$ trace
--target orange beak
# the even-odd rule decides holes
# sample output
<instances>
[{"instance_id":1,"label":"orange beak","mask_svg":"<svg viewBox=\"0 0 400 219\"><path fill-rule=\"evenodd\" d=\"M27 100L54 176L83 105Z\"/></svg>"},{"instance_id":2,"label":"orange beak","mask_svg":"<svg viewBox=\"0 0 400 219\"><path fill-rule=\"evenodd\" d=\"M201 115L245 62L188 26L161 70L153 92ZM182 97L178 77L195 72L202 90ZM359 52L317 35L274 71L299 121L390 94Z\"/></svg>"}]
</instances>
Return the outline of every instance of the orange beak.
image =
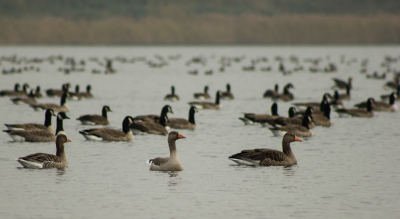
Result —
<instances>
[{"instance_id":1,"label":"orange beak","mask_svg":"<svg viewBox=\"0 0 400 219\"><path fill-rule=\"evenodd\" d=\"M295 135L295 139L293 140L303 142L303 140L301 139L296 136Z\"/></svg>"},{"instance_id":2,"label":"orange beak","mask_svg":"<svg viewBox=\"0 0 400 219\"><path fill-rule=\"evenodd\" d=\"M181 139L186 138L186 137L180 134L178 134L178 139Z\"/></svg>"},{"instance_id":3,"label":"orange beak","mask_svg":"<svg viewBox=\"0 0 400 219\"><path fill-rule=\"evenodd\" d=\"M71 139L67 138L67 142L71 142Z\"/></svg>"}]
</instances>

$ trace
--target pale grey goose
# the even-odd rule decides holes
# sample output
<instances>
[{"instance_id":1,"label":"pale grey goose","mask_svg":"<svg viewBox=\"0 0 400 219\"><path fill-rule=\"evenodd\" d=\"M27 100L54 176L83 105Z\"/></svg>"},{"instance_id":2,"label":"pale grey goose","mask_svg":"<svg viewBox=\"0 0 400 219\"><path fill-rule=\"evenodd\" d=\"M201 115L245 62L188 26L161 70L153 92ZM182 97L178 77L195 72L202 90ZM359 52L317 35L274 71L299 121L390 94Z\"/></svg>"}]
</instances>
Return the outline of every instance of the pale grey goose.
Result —
<instances>
[{"instance_id":1,"label":"pale grey goose","mask_svg":"<svg viewBox=\"0 0 400 219\"><path fill-rule=\"evenodd\" d=\"M25 168L37 168L41 169L48 168L63 168L68 167L68 162L66 156L64 147L64 143L72 141L65 136L66 135L61 134L59 135L58 135L55 142L56 142L56 155L41 153L32 154L27 156L18 158L17 161Z\"/></svg>"},{"instance_id":2,"label":"pale grey goose","mask_svg":"<svg viewBox=\"0 0 400 219\"><path fill-rule=\"evenodd\" d=\"M278 127L275 127L269 128L275 137L276 136L281 136L283 132L284 133L292 133L296 135L296 136L305 137L310 137L314 135L314 134L310 129L309 124L312 120L310 116L305 115L303 118L302 123L302 125L290 125Z\"/></svg>"},{"instance_id":3,"label":"pale grey goose","mask_svg":"<svg viewBox=\"0 0 400 219\"><path fill-rule=\"evenodd\" d=\"M335 83L335 86L334 84L333 88L336 87L340 89L346 89L349 84L349 88L352 89L352 83L353 79L354 78L350 77L349 76L347 84L345 81L344 81L340 79L336 78L332 78L332 79Z\"/></svg>"},{"instance_id":4,"label":"pale grey goose","mask_svg":"<svg viewBox=\"0 0 400 219\"><path fill-rule=\"evenodd\" d=\"M19 104L36 104L37 102L35 98L36 91L33 88L28 95L27 97L20 97L12 98L11 100L13 103L18 105Z\"/></svg>"},{"instance_id":5,"label":"pale grey goose","mask_svg":"<svg viewBox=\"0 0 400 219\"><path fill-rule=\"evenodd\" d=\"M51 133L55 133L54 128L53 129L51 118L52 120L52 116L55 116L54 111L51 109L47 109L45 113L45 116L44 125L35 123L16 124L4 124L8 129L9 130L30 130L35 129L46 130Z\"/></svg>"},{"instance_id":6,"label":"pale grey goose","mask_svg":"<svg viewBox=\"0 0 400 219\"><path fill-rule=\"evenodd\" d=\"M60 112L57 116L57 126L55 134L50 132L46 130L39 129L23 130L2 130L7 133L8 133L13 140L23 142L23 141L30 142L51 142L56 140L56 136L62 134L66 135L65 134L65 132L63 128L63 120L65 119L69 119L65 113L64 112Z\"/></svg>"},{"instance_id":7,"label":"pale grey goose","mask_svg":"<svg viewBox=\"0 0 400 219\"><path fill-rule=\"evenodd\" d=\"M373 109L372 106L373 102L373 98L369 98L366 103L367 109L368 110L360 109L336 109L335 111L341 116L348 115L346 116L359 117L373 117L374 115Z\"/></svg>"},{"instance_id":8,"label":"pale grey goose","mask_svg":"<svg viewBox=\"0 0 400 219\"><path fill-rule=\"evenodd\" d=\"M202 93L195 93L193 94L195 99L209 99L211 98L209 94L208 93L209 87L207 86L204 87L204 92Z\"/></svg>"},{"instance_id":9,"label":"pale grey goose","mask_svg":"<svg viewBox=\"0 0 400 219\"><path fill-rule=\"evenodd\" d=\"M86 92L83 92L79 93L82 98L84 98L88 99L93 98L93 94L91 92L91 85L87 85L86 90Z\"/></svg>"},{"instance_id":10,"label":"pale grey goose","mask_svg":"<svg viewBox=\"0 0 400 219\"><path fill-rule=\"evenodd\" d=\"M123 121L122 124L122 131L114 129L108 128L87 129L85 130L79 131L80 135L81 133L85 139L90 140L94 140L115 141L130 141L134 140L134 137L129 127L129 125L133 123L133 118L130 116L126 116Z\"/></svg>"},{"instance_id":11,"label":"pale grey goose","mask_svg":"<svg viewBox=\"0 0 400 219\"><path fill-rule=\"evenodd\" d=\"M69 111L69 107L67 103L66 102L67 97L69 97L69 93L68 92L64 92L64 93L61 97L60 101L60 105L55 104L53 103L35 104L31 104L30 107L37 111L39 110L52 109L56 112L67 112Z\"/></svg>"},{"instance_id":12,"label":"pale grey goose","mask_svg":"<svg viewBox=\"0 0 400 219\"><path fill-rule=\"evenodd\" d=\"M109 125L109 121L107 117L107 112L112 112L109 106L103 106L102 111L102 115L95 115L97 114L91 115L85 115L81 116L78 118L76 119L78 120L84 125Z\"/></svg>"},{"instance_id":13,"label":"pale grey goose","mask_svg":"<svg viewBox=\"0 0 400 219\"><path fill-rule=\"evenodd\" d=\"M164 102L165 100L172 101L178 101L180 100L178 95L175 94L175 87L173 86L171 86L171 94L167 94L164 98Z\"/></svg>"},{"instance_id":14,"label":"pale grey goose","mask_svg":"<svg viewBox=\"0 0 400 219\"><path fill-rule=\"evenodd\" d=\"M230 156L229 159L239 164L254 166L289 166L297 164L297 159L290 147L290 143L297 141L302 142L302 139L298 138L295 134L291 133L286 133L282 140L282 152L277 150L269 149L256 149L244 150L237 154Z\"/></svg>"},{"instance_id":15,"label":"pale grey goose","mask_svg":"<svg viewBox=\"0 0 400 219\"><path fill-rule=\"evenodd\" d=\"M182 135L175 131L171 131L168 136L168 143L170 152L170 156L166 158L162 158L158 157L153 159L148 160L147 162L150 166L150 170L155 171L182 171L183 169L180 163L180 161L177 153L176 144L176 140L186 138L186 137Z\"/></svg>"},{"instance_id":16,"label":"pale grey goose","mask_svg":"<svg viewBox=\"0 0 400 219\"><path fill-rule=\"evenodd\" d=\"M135 134L140 134L144 133L153 134L165 135L168 134L168 131L166 127L166 121L168 120L167 116L163 116L159 118L159 123L152 122L148 121L141 121L141 122L134 120L132 124L130 124L130 128L133 132Z\"/></svg>"},{"instance_id":17,"label":"pale grey goose","mask_svg":"<svg viewBox=\"0 0 400 219\"><path fill-rule=\"evenodd\" d=\"M221 99L226 99L230 100L234 99L234 97L232 93L231 92L231 88L229 82L226 86L226 92L222 92L220 96Z\"/></svg>"},{"instance_id":18,"label":"pale grey goose","mask_svg":"<svg viewBox=\"0 0 400 219\"><path fill-rule=\"evenodd\" d=\"M217 90L216 95L215 103L203 101L197 102L189 102L188 104L196 107L202 109L221 109L220 101L220 97L221 93L222 92L218 91Z\"/></svg>"},{"instance_id":19,"label":"pale grey goose","mask_svg":"<svg viewBox=\"0 0 400 219\"><path fill-rule=\"evenodd\" d=\"M188 120L187 120L183 118L168 118L168 122L167 120L166 125L167 126L174 129L196 129L195 118L194 114L198 112L196 107L195 106L191 106L189 110L189 115Z\"/></svg>"},{"instance_id":20,"label":"pale grey goose","mask_svg":"<svg viewBox=\"0 0 400 219\"><path fill-rule=\"evenodd\" d=\"M278 107L277 103L273 103L271 106L271 115L267 114L262 114L248 113L244 113L244 117L239 117L240 120L243 121L245 125L248 125L252 124L265 122L268 120L274 119L279 117L278 112Z\"/></svg>"}]
</instances>

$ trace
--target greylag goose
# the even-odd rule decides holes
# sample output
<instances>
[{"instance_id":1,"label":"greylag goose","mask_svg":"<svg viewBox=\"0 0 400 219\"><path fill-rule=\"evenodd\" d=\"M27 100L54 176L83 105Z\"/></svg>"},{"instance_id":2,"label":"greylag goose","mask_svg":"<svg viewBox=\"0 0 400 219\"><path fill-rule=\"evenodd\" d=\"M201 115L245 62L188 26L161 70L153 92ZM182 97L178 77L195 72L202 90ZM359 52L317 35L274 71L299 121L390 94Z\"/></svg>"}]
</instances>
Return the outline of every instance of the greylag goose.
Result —
<instances>
[{"instance_id":1,"label":"greylag goose","mask_svg":"<svg viewBox=\"0 0 400 219\"><path fill-rule=\"evenodd\" d=\"M394 112L398 110L396 105L395 102L397 96L395 92L392 92L390 96L389 103L388 103L381 101L375 101L372 97L372 107L374 111L375 111ZM364 102L354 105L359 108L365 108L367 107L367 103L365 102Z\"/></svg>"},{"instance_id":2,"label":"greylag goose","mask_svg":"<svg viewBox=\"0 0 400 219\"><path fill-rule=\"evenodd\" d=\"M42 98L43 96L41 92L41 90L40 86L37 86L36 89L35 97L38 98Z\"/></svg>"},{"instance_id":3,"label":"greylag goose","mask_svg":"<svg viewBox=\"0 0 400 219\"><path fill-rule=\"evenodd\" d=\"M56 136L62 134L66 135L65 134L65 132L63 128L63 120L65 119L69 119L65 113L64 112L60 112L57 116L57 126L55 134L51 133L47 130L38 129L24 130L2 130L7 133L8 133L13 140L23 142L23 141L30 142L52 142L56 140Z\"/></svg>"},{"instance_id":4,"label":"greylag goose","mask_svg":"<svg viewBox=\"0 0 400 219\"><path fill-rule=\"evenodd\" d=\"M103 106L102 111L102 115L95 115L97 114L91 115L85 115L81 116L78 118L76 119L80 121L82 125L109 125L109 121L107 117L107 112L112 112L109 106Z\"/></svg>"},{"instance_id":5,"label":"greylag goose","mask_svg":"<svg viewBox=\"0 0 400 219\"><path fill-rule=\"evenodd\" d=\"M336 78L332 78L332 79L335 83L335 84L332 88L336 87L340 89L346 89L349 84L349 88L352 89L352 82L353 78L351 77L349 77L348 80L347 84L345 81L344 81L340 79Z\"/></svg>"},{"instance_id":6,"label":"greylag goose","mask_svg":"<svg viewBox=\"0 0 400 219\"><path fill-rule=\"evenodd\" d=\"M312 119L316 127L317 126L321 126L328 127L334 124L330 118L331 107L329 103L327 102L324 109L324 114L318 114L312 115Z\"/></svg>"},{"instance_id":7,"label":"greylag goose","mask_svg":"<svg viewBox=\"0 0 400 219\"><path fill-rule=\"evenodd\" d=\"M66 137L66 136L62 134L57 136L56 141L56 155L41 153L32 154L27 156L18 158L17 161L25 168L37 168L41 169L48 168L63 168L68 167L68 163L65 152L64 147L64 143L72 141Z\"/></svg>"},{"instance_id":8,"label":"greylag goose","mask_svg":"<svg viewBox=\"0 0 400 219\"><path fill-rule=\"evenodd\" d=\"M196 107L195 106L191 106L189 110L189 116L188 120L187 120L183 118L169 118L167 122L166 121L166 126L167 126L174 129L192 129L190 130L196 129L195 118L194 114L198 112Z\"/></svg>"},{"instance_id":9,"label":"greylag goose","mask_svg":"<svg viewBox=\"0 0 400 219\"><path fill-rule=\"evenodd\" d=\"M283 94L279 94L271 98L275 101L281 100L284 101L290 101L294 99L294 95L289 91L290 88L294 88L294 86L290 83L288 83L284 88Z\"/></svg>"},{"instance_id":10,"label":"greylag goose","mask_svg":"<svg viewBox=\"0 0 400 219\"><path fill-rule=\"evenodd\" d=\"M122 131L114 129L108 128L104 128L88 129L80 131L79 130L80 135L81 133L85 139L90 140L94 140L115 141L130 141L134 140L134 137L129 127L129 125L133 123L133 118L130 116L126 116L123 121L122 124Z\"/></svg>"},{"instance_id":11,"label":"greylag goose","mask_svg":"<svg viewBox=\"0 0 400 219\"><path fill-rule=\"evenodd\" d=\"M67 112L69 111L69 107L67 103L66 102L67 97L69 97L69 93L68 92L64 92L64 93L61 97L60 101L60 105L55 104L53 103L35 104L31 104L30 107L37 111L39 110L52 109L56 112Z\"/></svg>"},{"instance_id":12,"label":"greylag goose","mask_svg":"<svg viewBox=\"0 0 400 219\"><path fill-rule=\"evenodd\" d=\"M345 116L362 117L373 117L374 115L373 111L372 110L373 98L369 98L367 101L366 106L367 104L367 110L361 109L336 109L335 111L341 116Z\"/></svg>"},{"instance_id":13,"label":"greylag goose","mask_svg":"<svg viewBox=\"0 0 400 219\"><path fill-rule=\"evenodd\" d=\"M274 90L268 90L264 92L263 96L264 98L271 97L276 97L274 96L278 95L278 91L279 87L278 84L275 84Z\"/></svg>"},{"instance_id":14,"label":"greylag goose","mask_svg":"<svg viewBox=\"0 0 400 219\"><path fill-rule=\"evenodd\" d=\"M166 127L166 121L168 120L167 116L163 116L159 118L159 123L156 123L148 121L137 122L135 119L132 124L129 126L131 130L132 130L134 134L143 134L141 133L156 134L163 135L168 134L168 131Z\"/></svg>"},{"instance_id":15,"label":"greylag goose","mask_svg":"<svg viewBox=\"0 0 400 219\"><path fill-rule=\"evenodd\" d=\"M150 122L159 123L160 118L168 115L166 114L168 113L172 113L173 115L172 109L170 105L165 105L162 109L160 115L150 114L146 115L142 115L134 117L134 120L137 121L146 121Z\"/></svg>"},{"instance_id":16,"label":"greylag goose","mask_svg":"<svg viewBox=\"0 0 400 219\"><path fill-rule=\"evenodd\" d=\"M171 94L167 94L164 98L164 102L165 100L172 101L178 101L180 100L178 95L175 94L175 90L174 86L171 86Z\"/></svg>"},{"instance_id":17,"label":"greylag goose","mask_svg":"<svg viewBox=\"0 0 400 219\"><path fill-rule=\"evenodd\" d=\"M12 98L11 100L13 103L18 105L19 104L36 104L37 102L35 98L36 91L33 89L32 89L27 97L20 97Z\"/></svg>"},{"instance_id":18,"label":"greylag goose","mask_svg":"<svg viewBox=\"0 0 400 219\"><path fill-rule=\"evenodd\" d=\"M215 103L202 101L200 102L190 102L187 104L195 106L198 108L203 109L221 109L220 100L221 91L217 91L216 96Z\"/></svg>"},{"instance_id":19,"label":"greylag goose","mask_svg":"<svg viewBox=\"0 0 400 219\"><path fill-rule=\"evenodd\" d=\"M84 93L80 93L80 95L83 99L84 98L88 99L93 98L93 94L91 92L91 85L87 85L86 89L86 93L82 92Z\"/></svg>"},{"instance_id":20,"label":"greylag goose","mask_svg":"<svg viewBox=\"0 0 400 219\"><path fill-rule=\"evenodd\" d=\"M383 95L379 96L381 97L381 100L389 100L391 95L392 94L386 94L388 95ZM398 87L397 85L397 90L396 94L397 96L396 100L400 100L400 84Z\"/></svg>"},{"instance_id":21,"label":"greylag goose","mask_svg":"<svg viewBox=\"0 0 400 219\"><path fill-rule=\"evenodd\" d=\"M277 103L273 103L271 106L271 115L267 114L263 114L247 113L244 114L244 117L239 117L239 119L243 121L245 125L255 124L256 123L265 122L269 120L274 119L279 117L278 112L278 107Z\"/></svg>"},{"instance_id":22,"label":"greylag goose","mask_svg":"<svg viewBox=\"0 0 400 219\"><path fill-rule=\"evenodd\" d=\"M294 106L299 107L312 107L314 109L320 109L320 106L323 101L328 101L328 98L331 98L331 95L328 93L324 93L323 97L321 102L311 102L297 103L293 103Z\"/></svg>"},{"instance_id":23,"label":"greylag goose","mask_svg":"<svg viewBox=\"0 0 400 219\"><path fill-rule=\"evenodd\" d=\"M61 97L66 91L67 93L70 87L70 83L66 83L62 85L61 89L50 89L46 90L46 93L48 97Z\"/></svg>"},{"instance_id":24,"label":"greylag goose","mask_svg":"<svg viewBox=\"0 0 400 219\"><path fill-rule=\"evenodd\" d=\"M226 92L222 92L220 96L221 99L227 99L231 100L235 98L234 97L232 93L231 92L231 88L229 82L226 86L227 91Z\"/></svg>"},{"instance_id":25,"label":"greylag goose","mask_svg":"<svg viewBox=\"0 0 400 219\"><path fill-rule=\"evenodd\" d=\"M312 131L310 129L309 124L312 120L310 116L305 115L303 118L302 123L302 125L290 125L278 127L275 127L269 128L275 137L276 136L280 136L283 134L281 133L285 133L289 132L301 137L310 137L314 135Z\"/></svg>"},{"instance_id":26,"label":"greylag goose","mask_svg":"<svg viewBox=\"0 0 400 219\"><path fill-rule=\"evenodd\" d=\"M176 140L186 138L186 137L182 135L175 131L171 131L168 136L168 143L170 152L170 156L166 158L156 157L158 158L151 159L146 162L150 165L150 170L155 171L182 171L183 169L180 163L180 161L177 153L176 144Z\"/></svg>"},{"instance_id":27,"label":"greylag goose","mask_svg":"<svg viewBox=\"0 0 400 219\"><path fill-rule=\"evenodd\" d=\"M35 129L46 130L51 133L55 133L54 128L53 129L51 118L52 120L52 116L55 116L54 111L51 109L47 109L45 113L45 116L44 125L35 123L16 124L4 124L8 129L9 130L30 130Z\"/></svg>"},{"instance_id":28,"label":"greylag goose","mask_svg":"<svg viewBox=\"0 0 400 219\"><path fill-rule=\"evenodd\" d=\"M277 150L269 149L262 149L244 150L237 154L230 156L229 159L239 164L254 166L289 166L297 164L297 159L290 147L290 143L297 141L302 142L302 139L298 138L295 134L290 133L286 133L282 140L282 152Z\"/></svg>"},{"instance_id":29,"label":"greylag goose","mask_svg":"<svg viewBox=\"0 0 400 219\"><path fill-rule=\"evenodd\" d=\"M209 87L207 86L204 87L204 92L202 93L194 93L194 98L197 99L209 99L211 98L209 94L208 93Z\"/></svg>"},{"instance_id":30,"label":"greylag goose","mask_svg":"<svg viewBox=\"0 0 400 219\"><path fill-rule=\"evenodd\" d=\"M0 91L0 96L19 96L17 95L19 92L20 84L18 83L17 82L14 86L14 90L4 90Z\"/></svg>"}]
</instances>

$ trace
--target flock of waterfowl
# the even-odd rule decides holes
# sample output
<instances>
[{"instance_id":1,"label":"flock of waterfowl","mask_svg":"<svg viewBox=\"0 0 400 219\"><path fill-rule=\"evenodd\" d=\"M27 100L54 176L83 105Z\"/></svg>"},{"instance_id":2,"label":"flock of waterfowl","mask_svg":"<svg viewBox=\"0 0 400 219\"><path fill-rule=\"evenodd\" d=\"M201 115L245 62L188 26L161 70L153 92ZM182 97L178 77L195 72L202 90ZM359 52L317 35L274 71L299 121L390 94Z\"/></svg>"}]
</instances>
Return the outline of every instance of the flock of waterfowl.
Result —
<instances>
[{"instance_id":1,"label":"flock of waterfowl","mask_svg":"<svg viewBox=\"0 0 400 219\"><path fill-rule=\"evenodd\" d=\"M267 90L261 95L265 98L270 98L274 102L271 106L271 114L245 113L243 117L238 118L246 125L261 125L267 127L276 136L283 135L282 144L282 151L267 149L256 149L244 150L229 157L229 159L239 164L267 166L289 166L297 163L297 159L290 147L291 142L304 141L298 137L310 137L314 135L312 128L316 126L332 127L331 112L332 108L341 116L364 117L373 117L375 112L381 111L388 112L394 112L398 110L394 100L399 100L400 92L400 76L399 72L394 72L394 81L384 85L397 91L382 95L382 101L377 101L371 97L366 97L366 101L355 105L352 109L344 108L343 102L351 99L352 84L353 78L349 77L347 81L337 78L332 78L334 83L332 89L346 89L344 93L335 90L332 95L328 92L322 94L322 100L315 102L290 102L293 106L288 109L288 117L278 115L278 101L288 102L296 99L289 89L296 89L293 83L287 83L283 88L283 92L279 93L279 84L275 85L274 89ZM15 141L40 142L56 142L56 155L38 153L19 158L18 162L26 168L63 168L68 166L63 143L70 142L63 128L63 119L70 119L66 114L70 109L67 103L68 100L80 100L94 98L91 92L91 85L87 85L86 92L80 92L79 85L75 86L75 92L69 92L70 83L62 84L61 89L46 89L46 96L60 98L60 104L48 103L38 103L37 99L43 97L39 86L28 92L29 85L24 83L21 90L20 84L16 83L13 90L0 90L0 97L10 97L13 104L27 104L36 111L45 110L45 117L44 124L4 124L9 129L4 131ZM221 109L221 100L235 100L229 83L223 93L219 89L215 94L215 101L204 101L211 98L209 92L209 86L205 85L203 92L193 93L193 98L204 100L188 102L190 106L188 119L180 118L169 118L167 113L173 113L170 105L165 105L161 110L160 115L150 114L133 117L127 115L122 122L122 131L106 127L85 129L78 132L87 140L117 141L134 141L134 135L143 133L152 134L168 135L168 143L171 155L167 158L156 158L148 160L150 170L173 171L183 171L177 153L175 141L186 137L171 129L196 129L195 116L199 109ZM99 125L106 126L110 124L106 113L112 112L110 106L104 104L101 115L83 115L76 119L83 125ZM338 69L332 62L327 67L320 69L315 66L311 67L309 72L334 72ZM180 101L174 86L171 86L171 93L164 96L164 101ZM289 74L293 71L301 71L304 67L296 66L294 70L289 70L280 62L279 71L283 74ZM266 62L264 58L252 60L251 66L243 67L243 71L252 71L259 62ZM104 65L107 73L115 73L110 60ZM235 59L221 59L222 68L230 67L230 62ZM201 58L192 58L187 64L206 62ZM56 116L56 130L52 127L52 116ZM149 63L149 66L154 67L155 63ZM295 58L292 57L293 62L298 62ZM69 59L68 63L76 63ZM316 59L309 62L318 62Z\"/></svg>"}]
</instances>

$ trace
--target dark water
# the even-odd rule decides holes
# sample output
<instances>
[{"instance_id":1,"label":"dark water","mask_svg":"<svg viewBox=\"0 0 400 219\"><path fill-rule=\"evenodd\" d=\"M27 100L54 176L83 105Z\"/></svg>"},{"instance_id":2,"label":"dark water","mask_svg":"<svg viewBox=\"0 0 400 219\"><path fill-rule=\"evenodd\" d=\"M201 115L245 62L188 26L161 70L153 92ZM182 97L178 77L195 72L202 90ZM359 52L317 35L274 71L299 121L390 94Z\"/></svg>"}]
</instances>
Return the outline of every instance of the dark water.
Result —
<instances>
[{"instance_id":1,"label":"dark water","mask_svg":"<svg viewBox=\"0 0 400 219\"><path fill-rule=\"evenodd\" d=\"M376 113L375 117L369 119L355 118L339 118L336 113L331 113L334 124L331 128L317 127L313 129L315 136L301 143L291 143L299 164L291 167L268 167L260 168L238 166L226 158L242 149L267 148L281 150L281 137L274 137L268 129L257 126L245 126L238 118L245 112L269 113L272 100L262 98L263 92L278 83L282 87L289 82L294 84L295 101L320 101L323 92L334 93L330 88L333 84L332 77L344 78L353 77L352 100L344 103L349 107L372 96L378 99L379 95L392 92L383 88L384 80L368 80L360 72L362 59L369 59L368 73L387 70L380 66L385 56L399 57L399 46L351 47L242 47L1 47L0 55L34 58L61 55L86 60L85 72L66 75L57 69L64 66L64 62L31 64L40 68L40 72L25 72L21 74L1 75L0 89L11 89L16 82L27 82L32 87L41 86L43 91L49 88L60 88L62 83L70 82L73 87L78 83L83 91L86 84L92 84L94 99L68 102L71 110L67 115L72 119L64 121L64 129L72 142L65 145L69 166L66 170L36 170L22 169L15 158L38 152L55 153L54 143L14 143L6 133L0 134L0 165L1 169L0 190L0 218L247 218L374 218L378 217L399 218L400 191L399 148L399 113ZM217 90L225 90L225 84L230 82L235 99L231 101L222 101L223 109L216 111L201 110L196 116L197 129L193 131L179 131L188 138L177 141L178 152L184 171L176 173L151 172L146 159L169 155L166 136L148 135L138 135L133 142L88 142L77 131L87 128L74 119L84 114L99 114L103 105L109 105L114 112L109 113L110 127L120 129L123 118L127 115L158 114L165 104L170 104L174 112L170 117L187 117L192 94L203 90L204 85L208 85L213 99ZM0 123L43 122L44 112L36 112L27 106L14 105L6 96L0 99ZM133 63L114 62L115 74L92 74L91 69L105 69L87 59L97 57L104 62L104 57L113 58L118 56L130 58L145 56L146 60ZM285 76L277 71L278 63L274 57L282 56L287 69L296 66L288 59L292 55L297 56L306 70ZM320 67L332 62L338 66L338 73L310 73L305 58L321 58ZM245 56L242 61L226 68L224 73L218 72L218 62L222 56L236 57ZM255 72L244 72L241 67L250 65L250 60L264 55L269 61L257 63ZM170 92L170 85L174 85L181 100L177 102L164 102L163 97ZM146 61L160 62L156 55L164 57L169 64L161 68L149 68ZM207 60L205 65L197 64L185 65L191 57L203 55ZM278 102L278 113L286 116L290 103ZM0 67L6 69L18 66L2 60ZM37 101L59 103L59 99L45 97ZM168 55L180 54L181 58L177 60L167 60ZM273 72L262 72L258 68L272 66ZM187 71L196 69L200 74L191 76ZM204 75L205 70L214 69L213 75ZM391 63L392 68L399 70L399 63ZM391 80L394 73L389 73L386 80ZM341 63L342 54L345 62Z\"/></svg>"}]
</instances>

